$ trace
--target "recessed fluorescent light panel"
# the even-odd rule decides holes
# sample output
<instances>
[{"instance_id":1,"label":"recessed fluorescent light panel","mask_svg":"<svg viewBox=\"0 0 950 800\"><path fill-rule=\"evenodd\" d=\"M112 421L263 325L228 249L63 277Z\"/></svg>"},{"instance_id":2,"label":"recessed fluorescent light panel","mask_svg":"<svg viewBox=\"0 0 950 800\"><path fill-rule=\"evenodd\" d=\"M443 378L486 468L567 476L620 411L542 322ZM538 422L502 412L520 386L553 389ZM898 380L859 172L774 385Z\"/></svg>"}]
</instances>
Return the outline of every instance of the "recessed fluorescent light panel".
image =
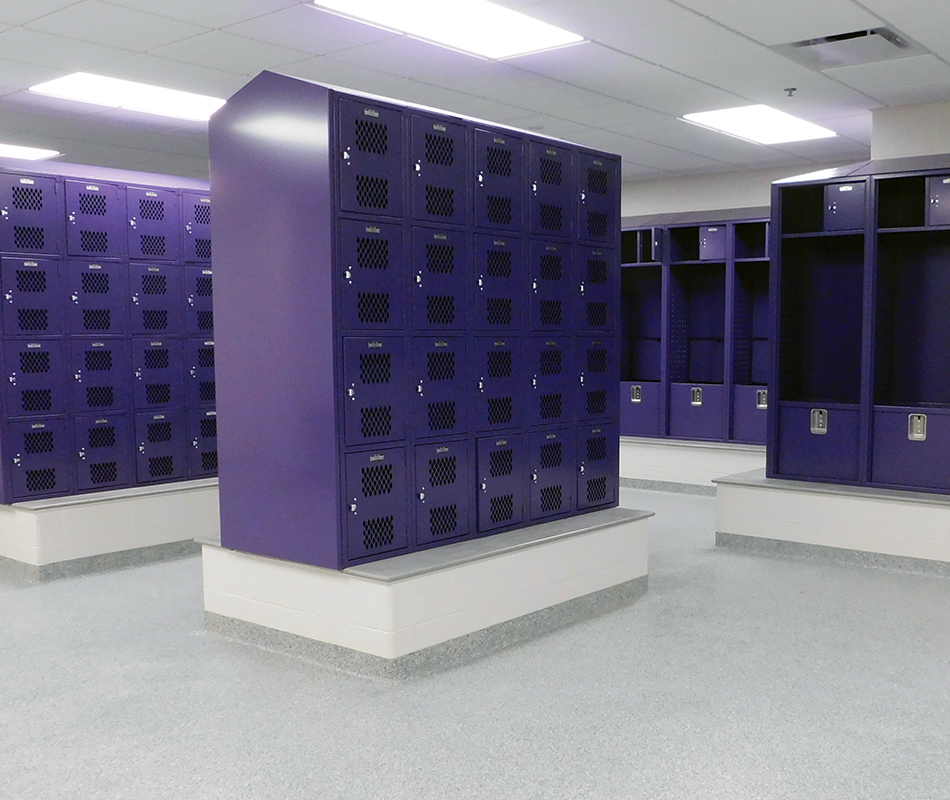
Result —
<instances>
[{"instance_id":1,"label":"recessed fluorescent light panel","mask_svg":"<svg viewBox=\"0 0 950 800\"><path fill-rule=\"evenodd\" d=\"M30 88L31 92L98 105L193 121L207 121L214 112L224 104L225 100L176 90L87 73L75 73Z\"/></svg>"},{"instance_id":2,"label":"recessed fluorescent light panel","mask_svg":"<svg viewBox=\"0 0 950 800\"><path fill-rule=\"evenodd\" d=\"M59 151L20 146L0 143L0 157L4 157L28 160L42 160L52 158L61 155Z\"/></svg>"},{"instance_id":3,"label":"recessed fluorescent light panel","mask_svg":"<svg viewBox=\"0 0 950 800\"><path fill-rule=\"evenodd\" d=\"M315 6L324 10L456 50L490 59L502 59L583 42L583 37L485 0L351 0L316 0Z\"/></svg>"},{"instance_id":4,"label":"recessed fluorescent light panel","mask_svg":"<svg viewBox=\"0 0 950 800\"><path fill-rule=\"evenodd\" d=\"M681 119L696 125L760 144L775 144L833 137L837 136L835 132L764 105L749 106L699 113L687 114Z\"/></svg>"}]
</instances>

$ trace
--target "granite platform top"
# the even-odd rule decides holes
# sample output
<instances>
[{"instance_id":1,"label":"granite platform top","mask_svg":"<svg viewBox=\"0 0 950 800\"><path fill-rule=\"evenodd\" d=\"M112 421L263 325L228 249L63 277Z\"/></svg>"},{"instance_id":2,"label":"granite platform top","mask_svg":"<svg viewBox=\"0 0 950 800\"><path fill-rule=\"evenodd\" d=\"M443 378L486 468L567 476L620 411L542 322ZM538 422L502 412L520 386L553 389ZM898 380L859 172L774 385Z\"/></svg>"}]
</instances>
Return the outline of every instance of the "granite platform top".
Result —
<instances>
[{"instance_id":1,"label":"granite platform top","mask_svg":"<svg viewBox=\"0 0 950 800\"><path fill-rule=\"evenodd\" d=\"M679 440L667 438L629 436L620 435L621 442L625 442L650 445L654 445L665 448L673 448L677 447L693 449L704 449L720 451L751 452L765 454L767 446L756 444L718 441L688 440Z\"/></svg>"},{"instance_id":2,"label":"granite platform top","mask_svg":"<svg viewBox=\"0 0 950 800\"><path fill-rule=\"evenodd\" d=\"M140 497L201 490L218 486L218 477L199 479L160 484L149 486L141 486L75 495L17 502L11 505L12 508L30 511L40 511L58 509L67 507L133 499Z\"/></svg>"}]
</instances>

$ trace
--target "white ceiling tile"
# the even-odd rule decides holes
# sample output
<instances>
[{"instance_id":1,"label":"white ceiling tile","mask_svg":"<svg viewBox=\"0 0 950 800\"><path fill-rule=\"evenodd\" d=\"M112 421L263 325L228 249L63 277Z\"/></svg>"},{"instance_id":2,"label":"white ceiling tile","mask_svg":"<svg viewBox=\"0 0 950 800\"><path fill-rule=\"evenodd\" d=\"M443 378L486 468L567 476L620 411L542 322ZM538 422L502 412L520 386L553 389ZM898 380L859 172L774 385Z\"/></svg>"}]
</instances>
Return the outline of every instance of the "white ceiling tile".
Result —
<instances>
[{"instance_id":1,"label":"white ceiling tile","mask_svg":"<svg viewBox=\"0 0 950 800\"><path fill-rule=\"evenodd\" d=\"M630 32L619 32L615 35L605 36L602 41L612 47L656 64L660 64L671 69L678 69L680 65L693 62L703 53L740 53L754 49L746 38L708 19L698 18L689 22Z\"/></svg>"},{"instance_id":2,"label":"white ceiling tile","mask_svg":"<svg viewBox=\"0 0 950 800\"><path fill-rule=\"evenodd\" d=\"M696 18L696 13L668 0L637 0L635 5L614 0L586 0L582 4L572 0L547 0L522 10L528 15L563 28L589 39L599 39L603 37L690 21Z\"/></svg>"},{"instance_id":3,"label":"white ceiling tile","mask_svg":"<svg viewBox=\"0 0 950 800\"><path fill-rule=\"evenodd\" d=\"M110 0L113 4L159 14L190 23L213 28L220 28L241 22L285 8L297 5L301 0L163 0L159 3L155 0Z\"/></svg>"},{"instance_id":4,"label":"white ceiling tile","mask_svg":"<svg viewBox=\"0 0 950 800\"><path fill-rule=\"evenodd\" d=\"M945 3L942 14L935 14L924 19L908 22L902 26L902 32L931 50L935 54L945 59L950 58L950 13L946 13L948 7Z\"/></svg>"},{"instance_id":5,"label":"white ceiling tile","mask_svg":"<svg viewBox=\"0 0 950 800\"><path fill-rule=\"evenodd\" d=\"M139 54L116 61L97 69L99 74L222 98L227 98L247 82L247 76L146 54Z\"/></svg>"},{"instance_id":6,"label":"white ceiling tile","mask_svg":"<svg viewBox=\"0 0 950 800\"><path fill-rule=\"evenodd\" d=\"M153 50L154 55L245 75L255 75L261 71L308 58L308 53L248 39L219 31L214 31Z\"/></svg>"},{"instance_id":7,"label":"white ceiling tile","mask_svg":"<svg viewBox=\"0 0 950 800\"><path fill-rule=\"evenodd\" d=\"M388 73L338 61L328 57L317 57L282 66L278 71L283 74L363 92L380 93L381 89L397 80L396 76Z\"/></svg>"},{"instance_id":8,"label":"white ceiling tile","mask_svg":"<svg viewBox=\"0 0 950 800\"><path fill-rule=\"evenodd\" d=\"M0 22L16 25L21 25L75 3L75 0L15 0L0 0Z\"/></svg>"},{"instance_id":9,"label":"white ceiling tile","mask_svg":"<svg viewBox=\"0 0 950 800\"><path fill-rule=\"evenodd\" d=\"M950 65L931 55L923 55L869 64L835 68L826 70L825 74L874 97L878 97L881 91L890 91L911 88L917 86L950 81Z\"/></svg>"},{"instance_id":10,"label":"white ceiling tile","mask_svg":"<svg viewBox=\"0 0 950 800\"><path fill-rule=\"evenodd\" d=\"M714 16L757 6L762 4L763 0L677 0L678 3L704 16Z\"/></svg>"},{"instance_id":11,"label":"white ceiling tile","mask_svg":"<svg viewBox=\"0 0 950 800\"><path fill-rule=\"evenodd\" d=\"M883 23L881 19L850 0L795 0L793 7L785 0L712 15L719 22L757 41L767 45L781 44L877 27Z\"/></svg>"},{"instance_id":12,"label":"white ceiling tile","mask_svg":"<svg viewBox=\"0 0 950 800\"><path fill-rule=\"evenodd\" d=\"M697 86L697 87L675 93L665 92L654 95L636 98L636 103L645 107L673 117L680 117L687 113L691 113L740 106L748 103L747 99L722 90L715 87Z\"/></svg>"},{"instance_id":13,"label":"white ceiling tile","mask_svg":"<svg viewBox=\"0 0 950 800\"><path fill-rule=\"evenodd\" d=\"M950 81L875 90L875 97L883 104L889 106L896 106L926 103L950 101Z\"/></svg>"},{"instance_id":14,"label":"white ceiling tile","mask_svg":"<svg viewBox=\"0 0 950 800\"><path fill-rule=\"evenodd\" d=\"M947 7L946 0L861 0L861 4L873 13L898 26L909 21L925 20L946 13Z\"/></svg>"},{"instance_id":15,"label":"white ceiling tile","mask_svg":"<svg viewBox=\"0 0 950 800\"><path fill-rule=\"evenodd\" d=\"M518 117L508 120L505 124L512 127L572 142L581 142L583 137L593 130L588 126L543 114L534 114L526 116Z\"/></svg>"},{"instance_id":16,"label":"white ceiling tile","mask_svg":"<svg viewBox=\"0 0 950 800\"><path fill-rule=\"evenodd\" d=\"M17 91L61 76L62 72L53 68L34 65L12 60L0 59L0 93L6 94L12 91Z\"/></svg>"},{"instance_id":17,"label":"white ceiling tile","mask_svg":"<svg viewBox=\"0 0 950 800\"><path fill-rule=\"evenodd\" d=\"M472 56L400 35L373 43L343 50L333 53L332 59L390 73L399 77L412 77L429 73L436 69L441 71L468 67L474 63L484 63Z\"/></svg>"},{"instance_id":18,"label":"white ceiling tile","mask_svg":"<svg viewBox=\"0 0 950 800\"><path fill-rule=\"evenodd\" d=\"M843 163L859 161L870 157L870 146L844 137L838 137L834 139L789 143L776 146L776 148L800 158L807 159L815 163L831 160L839 160Z\"/></svg>"},{"instance_id":19,"label":"white ceiling tile","mask_svg":"<svg viewBox=\"0 0 950 800\"><path fill-rule=\"evenodd\" d=\"M318 9L311 4L300 4L229 26L227 32L253 39L299 50L317 55L322 55L400 36L370 25L358 23Z\"/></svg>"},{"instance_id":20,"label":"white ceiling tile","mask_svg":"<svg viewBox=\"0 0 950 800\"><path fill-rule=\"evenodd\" d=\"M72 39L23 28L15 28L0 34L0 51L5 59L54 68L66 73L93 70L99 66L131 55L131 51Z\"/></svg>"},{"instance_id":21,"label":"white ceiling tile","mask_svg":"<svg viewBox=\"0 0 950 800\"><path fill-rule=\"evenodd\" d=\"M428 84L421 83L410 79L401 79L385 85L379 91L386 96L406 102L465 115L470 115L464 109L470 102L479 99L472 96Z\"/></svg>"},{"instance_id":22,"label":"white ceiling tile","mask_svg":"<svg viewBox=\"0 0 950 800\"><path fill-rule=\"evenodd\" d=\"M842 136L869 147L871 142L872 128L870 111L857 115L824 119L819 123Z\"/></svg>"}]
</instances>

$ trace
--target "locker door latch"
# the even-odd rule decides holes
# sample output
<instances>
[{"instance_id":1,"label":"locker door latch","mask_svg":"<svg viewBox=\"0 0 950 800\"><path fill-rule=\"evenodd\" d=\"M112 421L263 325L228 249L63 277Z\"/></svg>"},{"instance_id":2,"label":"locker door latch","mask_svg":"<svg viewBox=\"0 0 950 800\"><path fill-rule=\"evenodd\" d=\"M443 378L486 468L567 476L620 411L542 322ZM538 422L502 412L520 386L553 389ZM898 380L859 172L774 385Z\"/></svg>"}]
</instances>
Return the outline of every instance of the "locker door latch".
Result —
<instances>
[{"instance_id":1,"label":"locker door latch","mask_svg":"<svg viewBox=\"0 0 950 800\"><path fill-rule=\"evenodd\" d=\"M703 389L700 387L692 387L690 393L690 404L693 406L703 406Z\"/></svg>"},{"instance_id":2,"label":"locker door latch","mask_svg":"<svg viewBox=\"0 0 950 800\"><path fill-rule=\"evenodd\" d=\"M642 403L642 385L631 385L630 400L631 403Z\"/></svg>"},{"instance_id":3,"label":"locker door latch","mask_svg":"<svg viewBox=\"0 0 950 800\"><path fill-rule=\"evenodd\" d=\"M925 441L927 437L927 415L918 413L908 415L908 439L911 441Z\"/></svg>"},{"instance_id":4,"label":"locker door latch","mask_svg":"<svg viewBox=\"0 0 950 800\"><path fill-rule=\"evenodd\" d=\"M828 433L828 411L825 409L817 408L811 410L810 421L810 433L817 435L824 435Z\"/></svg>"},{"instance_id":5,"label":"locker door latch","mask_svg":"<svg viewBox=\"0 0 950 800\"><path fill-rule=\"evenodd\" d=\"M768 409L768 390L756 390L756 409Z\"/></svg>"}]
</instances>

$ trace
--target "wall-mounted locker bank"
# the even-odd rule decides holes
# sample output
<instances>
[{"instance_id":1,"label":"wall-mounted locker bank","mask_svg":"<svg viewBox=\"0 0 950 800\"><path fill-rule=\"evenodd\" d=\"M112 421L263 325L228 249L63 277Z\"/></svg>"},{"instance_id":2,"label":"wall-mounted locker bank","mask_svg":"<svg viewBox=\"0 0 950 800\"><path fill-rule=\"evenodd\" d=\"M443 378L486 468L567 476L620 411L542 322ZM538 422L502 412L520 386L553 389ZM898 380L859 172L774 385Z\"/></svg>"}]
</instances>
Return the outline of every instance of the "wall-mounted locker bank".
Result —
<instances>
[{"instance_id":1,"label":"wall-mounted locker bank","mask_svg":"<svg viewBox=\"0 0 950 800\"><path fill-rule=\"evenodd\" d=\"M212 174L216 208L215 249L223 268L215 285L218 406L225 421L220 438L222 543L225 547L335 568L615 505L618 499L619 158L445 113L347 93L265 71L232 98L210 123Z\"/></svg>"}]
</instances>

